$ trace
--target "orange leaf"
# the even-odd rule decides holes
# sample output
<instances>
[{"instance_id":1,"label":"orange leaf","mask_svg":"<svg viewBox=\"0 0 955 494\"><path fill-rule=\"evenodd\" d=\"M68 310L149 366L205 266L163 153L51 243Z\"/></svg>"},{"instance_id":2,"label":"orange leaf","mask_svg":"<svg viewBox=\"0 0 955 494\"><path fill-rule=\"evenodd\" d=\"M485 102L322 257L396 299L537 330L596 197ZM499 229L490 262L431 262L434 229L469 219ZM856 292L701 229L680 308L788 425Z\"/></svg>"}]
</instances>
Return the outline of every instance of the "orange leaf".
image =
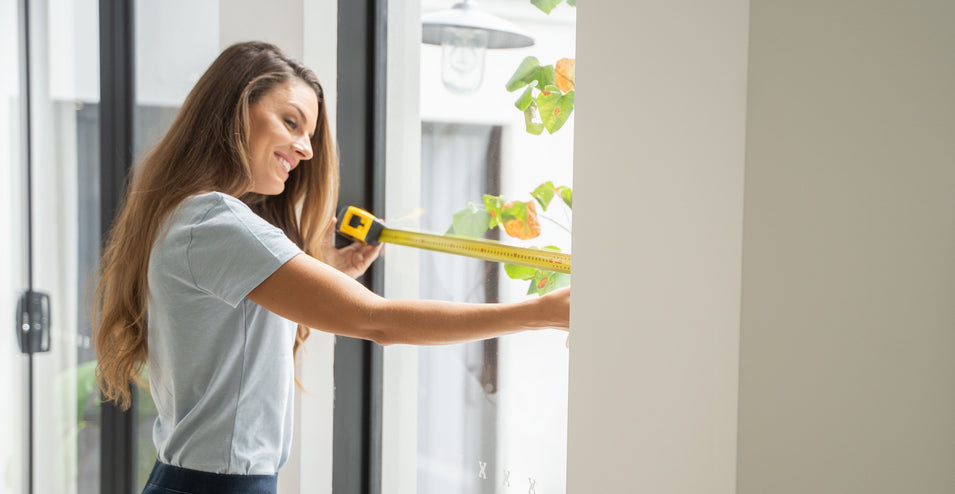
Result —
<instances>
[{"instance_id":1,"label":"orange leaf","mask_svg":"<svg viewBox=\"0 0 955 494\"><path fill-rule=\"evenodd\" d=\"M504 228L508 235L524 240L532 239L540 235L541 231L541 227L538 220L535 204L532 200L525 203L527 208L526 222L517 218L508 220L504 222ZM513 204L513 202L509 202L506 204Z\"/></svg>"},{"instance_id":2,"label":"orange leaf","mask_svg":"<svg viewBox=\"0 0 955 494\"><path fill-rule=\"evenodd\" d=\"M575 89L575 59L562 58L557 62L554 73L556 86L563 92L567 92L571 90Z\"/></svg>"},{"instance_id":3,"label":"orange leaf","mask_svg":"<svg viewBox=\"0 0 955 494\"><path fill-rule=\"evenodd\" d=\"M522 238L524 222L518 219L512 219L504 222L504 227L507 234L513 237Z\"/></svg>"},{"instance_id":4,"label":"orange leaf","mask_svg":"<svg viewBox=\"0 0 955 494\"><path fill-rule=\"evenodd\" d=\"M534 201L527 201L527 235L526 239L534 238L540 235L541 231L541 227L538 218Z\"/></svg>"}]
</instances>

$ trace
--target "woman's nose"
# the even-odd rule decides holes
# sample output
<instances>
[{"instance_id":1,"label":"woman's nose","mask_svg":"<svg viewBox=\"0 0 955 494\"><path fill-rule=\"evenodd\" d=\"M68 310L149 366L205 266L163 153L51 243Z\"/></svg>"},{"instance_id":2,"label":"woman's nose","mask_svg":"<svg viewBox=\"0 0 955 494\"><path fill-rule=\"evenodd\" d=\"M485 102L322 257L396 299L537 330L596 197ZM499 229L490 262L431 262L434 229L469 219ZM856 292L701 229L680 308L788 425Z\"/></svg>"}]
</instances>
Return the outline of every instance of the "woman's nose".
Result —
<instances>
[{"instance_id":1,"label":"woman's nose","mask_svg":"<svg viewBox=\"0 0 955 494\"><path fill-rule=\"evenodd\" d=\"M296 140L293 145L295 152L299 155L298 158L302 160L306 160L310 159L313 155L313 149L312 151L311 141L307 135L303 135Z\"/></svg>"}]
</instances>

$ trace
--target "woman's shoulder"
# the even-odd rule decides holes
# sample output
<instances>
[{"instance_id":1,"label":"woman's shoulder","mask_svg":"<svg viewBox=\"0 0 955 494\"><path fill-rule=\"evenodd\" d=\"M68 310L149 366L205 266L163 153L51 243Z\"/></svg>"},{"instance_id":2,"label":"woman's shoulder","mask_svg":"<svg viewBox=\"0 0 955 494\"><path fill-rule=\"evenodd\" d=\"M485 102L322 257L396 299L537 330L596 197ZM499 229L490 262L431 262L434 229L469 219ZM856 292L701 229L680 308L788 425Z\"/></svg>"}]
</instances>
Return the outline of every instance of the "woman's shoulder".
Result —
<instances>
[{"instance_id":1,"label":"woman's shoulder","mask_svg":"<svg viewBox=\"0 0 955 494\"><path fill-rule=\"evenodd\" d=\"M245 203L235 197L225 193L215 191L192 195L183 200L177 208L180 212L180 217L195 222L212 217L225 215L231 217L258 218Z\"/></svg>"},{"instance_id":2,"label":"woman's shoulder","mask_svg":"<svg viewBox=\"0 0 955 494\"><path fill-rule=\"evenodd\" d=\"M238 235L252 238L281 231L256 213L243 201L231 195L220 192L210 192L193 195L183 200L179 207L180 211L178 225L190 230L190 235L194 238L198 229L226 238L231 235Z\"/></svg>"},{"instance_id":3,"label":"woman's shoulder","mask_svg":"<svg viewBox=\"0 0 955 494\"><path fill-rule=\"evenodd\" d=\"M222 192L215 191L191 195L184 199L180 204L180 208L211 208L217 206L225 206L244 205L241 200Z\"/></svg>"},{"instance_id":4,"label":"woman's shoulder","mask_svg":"<svg viewBox=\"0 0 955 494\"><path fill-rule=\"evenodd\" d=\"M221 247L235 247L248 243L259 244L270 238L286 239L284 233L251 210L249 206L236 197L220 192L209 192L190 196L182 200L166 221L159 239L169 245L190 245L196 248L206 245Z\"/></svg>"},{"instance_id":5,"label":"woman's shoulder","mask_svg":"<svg viewBox=\"0 0 955 494\"><path fill-rule=\"evenodd\" d=\"M160 238L170 235L174 236L191 235L192 230L206 222L236 217L235 210L241 215L246 211L251 212L245 204L237 198L221 192L208 192L189 196L184 199L172 210L163 223Z\"/></svg>"}]
</instances>

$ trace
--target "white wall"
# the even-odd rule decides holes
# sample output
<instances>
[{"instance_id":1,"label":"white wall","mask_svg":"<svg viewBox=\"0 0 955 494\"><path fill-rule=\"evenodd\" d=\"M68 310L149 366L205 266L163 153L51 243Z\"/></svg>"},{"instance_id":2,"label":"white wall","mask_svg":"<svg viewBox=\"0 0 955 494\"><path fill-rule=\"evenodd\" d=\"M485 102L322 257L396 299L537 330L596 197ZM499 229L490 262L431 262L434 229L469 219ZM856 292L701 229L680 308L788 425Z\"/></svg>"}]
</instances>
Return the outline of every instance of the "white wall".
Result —
<instances>
[{"instance_id":1,"label":"white wall","mask_svg":"<svg viewBox=\"0 0 955 494\"><path fill-rule=\"evenodd\" d=\"M568 492L735 493L739 327L748 10L747 0L662 2L615 0L578 6L575 183L574 279L572 309Z\"/></svg>"},{"instance_id":2,"label":"white wall","mask_svg":"<svg viewBox=\"0 0 955 494\"><path fill-rule=\"evenodd\" d=\"M49 57L46 63L50 76L48 83L49 97L55 100L93 102L99 102L99 9L96 0L48 0L48 6L40 7L37 12L46 12L46 21L49 25L42 30L48 40Z\"/></svg>"},{"instance_id":3,"label":"white wall","mask_svg":"<svg viewBox=\"0 0 955 494\"><path fill-rule=\"evenodd\" d=\"M135 68L136 89L135 94L138 105L147 105L179 107L200 77L219 53L219 5L217 0L166 0L159 2L148 0L139 0L134 4L135 26Z\"/></svg>"},{"instance_id":4,"label":"white wall","mask_svg":"<svg viewBox=\"0 0 955 494\"><path fill-rule=\"evenodd\" d=\"M223 49L234 42L257 40L271 42L282 48L286 55L299 60L303 60L304 47L303 42L305 29L304 16L307 0L274 0L266 4L253 0L220 0L220 42ZM321 0L314 3L327 3ZM310 26L311 29L320 26ZM336 16L330 16L333 20Z\"/></svg>"},{"instance_id":5,"label":"white wall","mask_svg":"<svg viewBox=\"0 0 955 494\"><path fill-rule=\"evenodd\" d=\"M752 0L743 282L739 478L739 493L952 493L955 487L955 187L955 3L945 0L851 2L816 0L788 3Z\"/></svg>"}]
</instances>

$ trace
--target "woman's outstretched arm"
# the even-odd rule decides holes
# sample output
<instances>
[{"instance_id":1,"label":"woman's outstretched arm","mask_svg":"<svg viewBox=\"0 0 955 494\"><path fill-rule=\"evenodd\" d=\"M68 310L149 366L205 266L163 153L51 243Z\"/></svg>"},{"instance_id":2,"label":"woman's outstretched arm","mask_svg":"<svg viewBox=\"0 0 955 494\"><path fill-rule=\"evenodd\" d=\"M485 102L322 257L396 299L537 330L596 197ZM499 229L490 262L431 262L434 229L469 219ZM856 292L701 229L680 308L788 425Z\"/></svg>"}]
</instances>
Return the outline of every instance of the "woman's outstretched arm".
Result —
<instances>
[{"instance_id":1,"label":"woman's outstretched arm","mask_svg":"<svg viewBox=\"0 0 955 494\"><path fill-rule=\"evenodd\" d=\"M281 316L314 329L341 335L371 340L383 345L394 344L432 345L457 343L501 336L527 330L546 328L568 329L569 325L569 289L562 289L537 299L511 304L477 304L422 300L387 300L370 291L347 275L305 254L300 254L281 267L248 295L252 301Z\"/></svg>"}]
</instances>

